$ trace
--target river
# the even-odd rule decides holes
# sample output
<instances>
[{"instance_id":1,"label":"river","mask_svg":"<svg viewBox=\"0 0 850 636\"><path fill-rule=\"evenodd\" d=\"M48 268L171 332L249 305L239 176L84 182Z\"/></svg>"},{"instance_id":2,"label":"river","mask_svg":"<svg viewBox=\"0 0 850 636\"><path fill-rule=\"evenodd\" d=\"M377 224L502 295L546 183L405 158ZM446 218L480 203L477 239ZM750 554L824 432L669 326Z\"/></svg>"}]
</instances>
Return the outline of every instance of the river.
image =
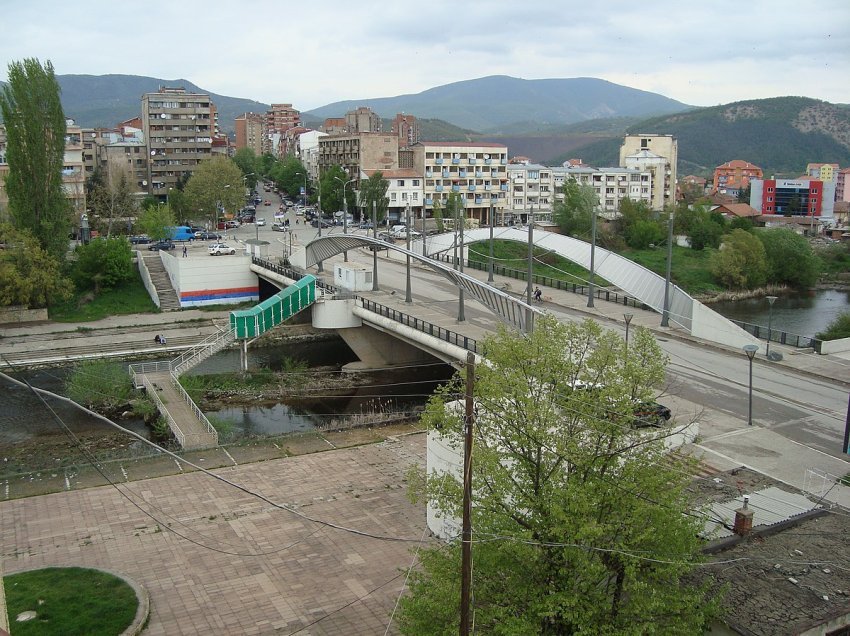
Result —
<instances>
[{"instance_id":1,"label":"river","mask_svg":"<svg viewBox=\"0 0 850 636\"><path fill-rule=\"evenodd\" d=\"M709 304L710 308L728 318L767 327L769 320L773 329L810 337L825 329L842 312L850 311L850 290L842 289L819 289L785 294L778 296L771 311L768 301L763 297L732 301L723 301Z\"/></svg>"}]
</instances>

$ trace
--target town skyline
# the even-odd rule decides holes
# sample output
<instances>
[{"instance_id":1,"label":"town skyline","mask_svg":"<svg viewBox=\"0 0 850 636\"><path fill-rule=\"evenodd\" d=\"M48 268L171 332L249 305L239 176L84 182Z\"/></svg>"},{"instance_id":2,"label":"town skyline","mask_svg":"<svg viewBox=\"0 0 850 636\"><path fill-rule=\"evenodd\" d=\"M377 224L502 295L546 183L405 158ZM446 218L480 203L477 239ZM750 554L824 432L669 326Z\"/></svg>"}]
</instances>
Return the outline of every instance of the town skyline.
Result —
<instances>
[{"instance_id":1,"label":"town skyline","mask_svg":"<svg viewBox=\"0 0 850 636\"><path fill-rule=\"evenodd\" d=\"M442 1L421 5L401 1L376 12L337 2L301 7L296 15L267 0L255 0L238 6L212 1L207 10L176 21L168 18L171 6L157 0L146 5L146 11L129 19L119 7L95 0L82 16L79 8L38 1L5 7L3 24L8 36L0 39L0 78L5 79L9 63L30 57L51 61L57 74L123 74L187 80L214 93L272 103L286 102L305 112L333 102L413 94L437 86L492 75L534 79L592 77L659 94L692 106L709 106L748 99L798 95L839 103L850 102L836 66L850 48L850 4L829 0L801 11L791 3L759 2L744 7L728 1L683 10L669 1L646 6L625 5L602 16L594 6L575 6L556 12L544 2L525 3L521 10L509 3L487 3L485 12L461 9ZM199 34L206 36L193 46Z\"/></svg>"}]
</instances>

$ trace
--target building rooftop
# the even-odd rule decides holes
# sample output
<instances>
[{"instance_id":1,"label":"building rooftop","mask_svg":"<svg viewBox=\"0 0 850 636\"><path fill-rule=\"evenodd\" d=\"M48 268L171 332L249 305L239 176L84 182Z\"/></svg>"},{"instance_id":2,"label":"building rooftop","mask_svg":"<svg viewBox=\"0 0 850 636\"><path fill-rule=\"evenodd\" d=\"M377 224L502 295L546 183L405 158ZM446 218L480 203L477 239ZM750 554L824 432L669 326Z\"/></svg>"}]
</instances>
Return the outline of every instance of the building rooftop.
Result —
<instances>
[{"instance_id":1,"label":"building rooftop","mask_svg":"<svg viewBox=\"0 0 850 636\"><path fill-rule=\"evenodd\" d=\"M735 159L722 164L715 169L744 169L761 170L761 168L751 163L744 160Z\"/></svg>"},{"instance_id":2,"label":"building rooftop","mask_svg":"<svg viewBox=\"0 0 850 636\"><path fill-rule=\"evenodd\" d=\"M481 147L494 148L507 148L506 144L501 144L493 142L462 142L426 141L418 141L416 145L439 147L464 147L477 148Z\"/></svg>"}]
</instances>

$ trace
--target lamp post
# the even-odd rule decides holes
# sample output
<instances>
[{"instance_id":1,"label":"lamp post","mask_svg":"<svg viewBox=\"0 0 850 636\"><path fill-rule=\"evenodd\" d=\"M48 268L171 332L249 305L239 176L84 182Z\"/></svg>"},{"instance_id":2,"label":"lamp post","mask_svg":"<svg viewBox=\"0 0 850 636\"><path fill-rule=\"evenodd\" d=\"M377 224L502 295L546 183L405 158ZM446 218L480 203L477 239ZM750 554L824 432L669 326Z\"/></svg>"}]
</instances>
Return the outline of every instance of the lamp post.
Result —
<instances>
[{"instance_id":1,"label":"lamp post","mask_svg":"<svg viewBox=\"0 0 850 636\"><path fill-rule=\"evenodd\" d=\"M594 284L595 262L596 227L596 210L592 209L592 227L590 263L590 267L587 308L594 308Z\"/></svg>"},{"instance_id":2,"label":"lamp post","mask_svg":"<svg viewBox=\"0 0 850 636\"><path fill-rule=\"evenodd\" d=\"M751 344L743 346L743 349L749 360L749 388L748 411L748 425L752 427L752 405L753 383L752 375L753 363L753 359L758 349L756 345Z\"/></svg>"},{"instance_id":3,"label":"lamp post","mask_svg":"<svg viewBox=\"0 0 850 636\"><path fill-rule=\"evenodd\" d=\"M769 360L770 356L770 344L772 337L772 308L774 303L777 299L777 296L767 296L766 298L769 303L768 335L766 349L766 356Z\"/></svg>"},{"instance_id":4,"label":"lamp post","mask_svg":"<svg viewBox=\"0 0 850 636\"><path fill-rule=\"evenodd\" d=\"M379 291L378 280L378 269L377 246L373 246L373 280L372 291ZM372 200L372 213L373 237L376 241L378 237L377 220L377 201Z\"/></svg>"},{"instance_id":5,"label":"lamp post","mask_svg":"<svg viewBox=\"0 0 850 636\"><path fill-rule=\"evenodd\" d=\"M411 276L411 259L409 253L406 256L406 292L405 303L412 303ZM406 248L408 252L410 251L410 221L411 223L410 214L410 205L408 202L406 209Z\"/></svg>"},{"instance_id":6,"label":"lamp post","mask_svg":"<svg viewBox=\"0 0 850 636\"><path fill-rule=\"evenodd\" d=\"M494 239L494 211L492 201L492 197L491 199L489 210L490 219L489 246L488 278L488 283L494 283L494 247L493 243Z\"/></svg>"},{"instance_id":7,"label":"lamp post","mask_svg":"<svg viewBox=\"0 0 850 636\"><path fill-rule=\"evenodd\" d=\"M625 329L625 347L626 353L628 353L629 335L629 326L634 314L629 313L624 313Z\"/></svg>"},{"instance_id":8,"label":"lamp post","mask_svg":"<svg viewBox=\"0 0 850 636\"><path fill-rule=\"evenodd\" d=\"M527 235L527 274L526 297L526 302L529 307L532 305L533 269L533 204L530 204L530 209L527 215L528 230ZM530 308L526 310L526 332L531 333L533 329L533 313Z\"/></svg>"},{"instance_id":9,"label":"lamp post","mask_svg":"<svg viewBox=\"0 0 850 636\"><path fill-rule=\"evenodd\" d=\"M464 266L464 230L466 214L465 213L465 198L461 198L459 213L460 245L459 271L463 274ZM459 303L458 322L465 322L465 294L463 286L459 287Z\"/></svg>"},{"instance_id":10,"label":"lamp post","mask_svg":"<svg viewBox=\"0 0 850 636\"><path fill-rule=\"evenodd\" d=\"M660 326L665 327L669 327L669 319L670 301L669 294L671 281L672 259L673 225L673 216L671 212L668 219L667 255L667 260L665 282L663 308L662 318Z\"/></svg>"},{"instance_id":11,"label":"lamp post","mask_svg":"<svg viewBox=\"0 0 850 636\"><path fill-rule=\"evenodd\" d=\"M307 203L307 174L305 173L296 172L294 176L303 176L304 178L304 185L303 204L306 209Z\"/></svg>"},{"instance_id":12,"label":"lamp post","mask_svg":"<svg viewBox=\"0 0 850 636\"><path fill-rule=\"evenodd\" d=\"M343 233L347 235L348 223L348 213L347 200L346 196L345 191L346 186L357 180L353 178L347 181L344 180L338 177L334 177L335 180L340 181L343 185ZM344 253L344 262L348 262L347 249ZM320 223L321 226L321 220Z\"/></svg>"}]
</instances>

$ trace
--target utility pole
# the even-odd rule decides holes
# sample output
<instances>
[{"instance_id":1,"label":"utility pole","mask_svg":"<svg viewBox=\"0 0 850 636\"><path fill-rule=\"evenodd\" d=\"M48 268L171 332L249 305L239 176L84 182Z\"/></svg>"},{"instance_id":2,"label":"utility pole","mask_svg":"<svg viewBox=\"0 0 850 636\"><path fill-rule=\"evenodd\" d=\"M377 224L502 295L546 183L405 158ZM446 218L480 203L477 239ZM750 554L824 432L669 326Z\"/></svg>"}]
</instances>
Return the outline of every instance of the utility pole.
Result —
<instances>
[{"instance_id":1,"label":"utility pole","mask_svg":"<svg viewBox=\"0 0 850 636\"><path fill-rule=\"evenodd\" d=\"M494 210L491 197L489 209L490 218L489 249L488 279L488 283L494 283L494 247L493 243L494 239Z\"/></svg>"},{"instance_id":2,"label":"utility pole","mask_svg":"<svg viewBox=\"0 0 850 636\"><path fill-rule=\"evenodd\" d=\"M406 256L406 292L405 303L412 303L411 276L411 270L410 243L411 237L410 233L411 229L410 206L408 202L406 209L405 225L406 229L406 249L408 253Z\"/></svg>"},{"instance_id":3,"label":"utility pole","mask_svg":"<svg viewBox=\"0 0 850 636\"><path fill-rule=\"evenodd\" d=\"M530 308L532 302L533 255L533 249L534 245L533 238L533 204L530 204L530 210L527 216L528 226L527 249L527 274L526 301ZM530 309L526 309L526 332L531 333L533 329L533 313Z\"/></svg>"},{"instance_id":4,"label":"utility pole","mask_svg":"<svg viewBox=\"0 0 850 636\"><path fill-rule=\"evenodd\" d=\"M378 265L377 246L373 246L373 278L372 291L378 291ZM377 225L377 202L373 200L372 207L373 239L374 237L377 241L378 234Z\"/></svg>"},{"instance_id":5,"label":"utility pole","mask_svg":"<svg viewBox=\"0 0 850 636\"><path fill-rule=\"evenodd\" d=\"M665 327L669 326L670 301L669 294L671 282L672 256L673 228L673 215L671 211L668 220L667 256L665 283L662 319L660 326Z\"/></svg>"},{"instance_id":6,"label":"utility pole","mask_svg":"<svg viewBox=\"0 0 850 636\"><path fill-rule=\"evenodd\" d=\"M590 267L587 308L594 308L594 285L595 263L596 226L596 211L595 207L592 211L592 231L591 244Z\"/></svg>"},{"instance_id":7,"label":"utility pole","mask_svg":"<svg viewBox=\"0 0 850 636\"><path fill-rule=\"evenodd\" d=\"M475 355L468 351L466 363L466 381L464 429L463 505L462 530L462 565L461 598L461 617L460 632L461 636L470 636L470 604L472 575L471 540L472 480L472 448L474 413L474 399Z\"/></svg>"}]
</instances>

